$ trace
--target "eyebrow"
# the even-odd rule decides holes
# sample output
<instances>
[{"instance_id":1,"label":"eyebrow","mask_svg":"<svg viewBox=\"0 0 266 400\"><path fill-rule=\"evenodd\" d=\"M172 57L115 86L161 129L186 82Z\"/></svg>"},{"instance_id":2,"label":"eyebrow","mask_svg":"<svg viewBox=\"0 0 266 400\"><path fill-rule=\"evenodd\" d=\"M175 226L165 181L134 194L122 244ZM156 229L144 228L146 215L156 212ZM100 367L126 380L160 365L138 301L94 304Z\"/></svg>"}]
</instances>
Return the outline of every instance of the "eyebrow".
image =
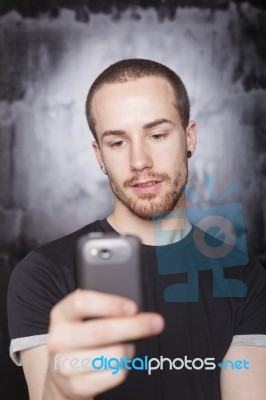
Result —
<instances>
[{"instance_id":1,"label":"eyebrow","mask_svg":"<svg viewBox=\"0 0 266 400\"><path fill-rule=\"evenodd\" d=\"M163 118L161 118L145 124L142 128L144 129L142 130L148 130L158 126L162 124L169 124L173 127L175 126L173 122L170 120ZM126 131L120 130L108 130L103 133L101 137L101 142L105 137L113 135L116 136L121 136L126 135Z\"/></svg>"},{"instance_id":2,"label":"eyebrow","mask_svg":"<svg viewBox=\"0 0 266 400\"><path fill-rule=\"evenodd\" d=\"M162 124L169 124L173 127L175 126L173 122L170 120L162 118L163 119L158 119L154 121L148 123L143 126L143 129L146 130L150 129Z\"/></svg>"}]
</instances>

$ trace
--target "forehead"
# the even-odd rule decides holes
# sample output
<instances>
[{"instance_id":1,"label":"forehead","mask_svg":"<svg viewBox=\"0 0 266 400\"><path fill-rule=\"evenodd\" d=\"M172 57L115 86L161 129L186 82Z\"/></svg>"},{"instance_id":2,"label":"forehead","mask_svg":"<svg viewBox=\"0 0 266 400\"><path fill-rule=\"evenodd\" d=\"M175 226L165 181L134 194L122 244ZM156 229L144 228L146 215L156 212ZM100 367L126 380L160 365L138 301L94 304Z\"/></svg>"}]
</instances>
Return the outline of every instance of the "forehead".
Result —
<instances>
[{"instance_id":1,"label":"forehead","mask_svg":"<svg viewBox=\"0 0 266 400\"><path fill-rule=\"evenodd\" d=\"M104 84L95 94L92 101L92 112L95 123L95 128L98 134L107 129L125 129L133 124L144 124L158 118L179 118L177 110L175 106L175 98L173 89L171 85L165 78L156 76L157 77L146 77L134 80L130 80L124 83L120 83Z\"/></svg>"}]
</instances>

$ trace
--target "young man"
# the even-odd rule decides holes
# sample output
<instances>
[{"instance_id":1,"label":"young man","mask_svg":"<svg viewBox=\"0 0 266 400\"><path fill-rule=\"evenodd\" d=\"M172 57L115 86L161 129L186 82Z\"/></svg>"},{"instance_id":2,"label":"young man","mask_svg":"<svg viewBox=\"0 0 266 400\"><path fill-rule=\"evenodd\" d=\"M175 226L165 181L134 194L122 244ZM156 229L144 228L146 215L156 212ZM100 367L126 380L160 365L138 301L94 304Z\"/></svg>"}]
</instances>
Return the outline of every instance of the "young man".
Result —
<instances>
[{"instance_id":1,"label":"young man","mask_svg":"<svg viewBox=\"0 0 266 400\"><path fill-rule=\"evenodd\" d=\"M173 399L206 400L264 399L266 389L266 273L258 264L239 265L229 268L227 286L217 278L220 271L210 255L211 260L198 276L198 282L188 285L191 276L196 276L198 257L194 242L198 238L197 229L190 224L183 211L185 207L184 189L188 174L188 158L194 153L196 142L196 123L189 120L189 100L183 83L175 73L161 64L146 60L133 59L121 61L109 67L96 79L89 92L86 105L87 118L94 137L93 146L99 165L107 176L115 196L115 209L106 219L92 223L69 235L35 249L15 269L9 285L8 308L12 358L19 366L20 358L32 400L91 399ZM139 236L142 242L142 271L145 288L144 297L147 311L139 313L132 301L118 296L83 290L76 290L74 256L76 240L79 236L93 231L125 233ZM128 359L165 358L161 364L155 360L150 374L144 370L122 368L117 374L112 374L112 369L81 368L80 360L88 359L92 360L102 356ZM222 292L238 279L247 285L247 294ZM155 235L153 217L157 223L161 224L163 235ZM176 267L180 259L186 268L183 272ZM226 361L229 366L220 368L217 364ZM181 217L171 218L179 212Z\"/></svg>"}]
</instances>

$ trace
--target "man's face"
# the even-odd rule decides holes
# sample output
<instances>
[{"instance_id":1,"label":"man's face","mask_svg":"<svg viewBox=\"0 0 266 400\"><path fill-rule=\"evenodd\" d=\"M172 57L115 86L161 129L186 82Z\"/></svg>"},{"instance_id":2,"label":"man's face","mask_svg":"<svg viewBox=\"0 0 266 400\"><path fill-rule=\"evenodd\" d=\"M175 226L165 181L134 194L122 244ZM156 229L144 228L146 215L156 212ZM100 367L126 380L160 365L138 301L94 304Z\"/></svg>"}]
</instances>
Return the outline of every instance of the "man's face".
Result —
<instances>
[{"instance_id":1,"label":"man's face","mask_svg":"<svg viewBox=\"0 0 266 400\"><path fill-rule=\"evenodd\" d=\"M125 207L138 217L144 220L150 220L159 213L170 212L174 210L187 182L188 171L187 164L187 146L193 138L182 127L179 115L174 103L174 94L170 84L162 77L146 77L124 83L106 84L96 92L92 105L92 111L96 124L95 128L99 142L99 146L94 141L93 146L100 165L104 166L108 174L110 184L116 198L116 208Z\"/></svg>"}]
</instances>

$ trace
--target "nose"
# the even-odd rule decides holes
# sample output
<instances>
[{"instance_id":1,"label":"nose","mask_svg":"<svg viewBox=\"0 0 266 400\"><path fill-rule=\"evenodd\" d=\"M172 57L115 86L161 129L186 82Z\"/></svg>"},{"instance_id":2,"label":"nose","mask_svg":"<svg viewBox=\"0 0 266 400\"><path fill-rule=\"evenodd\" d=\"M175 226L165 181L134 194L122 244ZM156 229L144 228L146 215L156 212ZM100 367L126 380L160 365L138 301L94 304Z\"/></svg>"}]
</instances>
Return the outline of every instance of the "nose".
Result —
<instances>
[{"instance_id":1,"label":"nose","mask_svg":"<svg viewBox=\"0 0 266 400\"><path fill-rule=\"evenodd\" d=\"M146 169L150 169L153 167L153 163L152 156L149 149L147 144L146 143L142 141L137 141L139 142L131 143L130 156L130 167L132 171L140 171L140 172Z\"/></svg>"}]
</instances>

